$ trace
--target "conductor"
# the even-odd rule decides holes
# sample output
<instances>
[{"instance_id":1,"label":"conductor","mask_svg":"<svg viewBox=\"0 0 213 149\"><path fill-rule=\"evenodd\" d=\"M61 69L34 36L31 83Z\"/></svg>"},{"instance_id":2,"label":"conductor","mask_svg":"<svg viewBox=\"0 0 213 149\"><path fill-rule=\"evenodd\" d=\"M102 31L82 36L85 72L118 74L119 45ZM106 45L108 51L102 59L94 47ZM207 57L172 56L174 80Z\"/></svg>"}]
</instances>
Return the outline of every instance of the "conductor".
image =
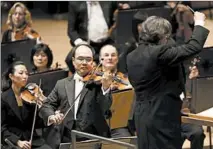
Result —
<instances>
[{"instance_id":1,"label":"conductor","mask_svg":"<svg viewBox=\"0 0 213 149\"><path fill-rule=\"evenodd\" d=\"M203 27L205 22L205 15L199 12L195 12L194 15L195 27L191 39L186 43L182 45L176 45L172 39L170 38L172 30L171 25L168 21L160 17L154 16L148 17L142 24L142 30L140 33L140 42L138 47L127 56L127 66L129 79L136 93L136 105L134 113L136 129L138 138L138 149L181 149L182 145L181 140L181 108L182 102L179 95L184 91L184 71L182 63L183 61L196 55L202 50L209 32L206 28Z\"/></svg>"}]
</instances>

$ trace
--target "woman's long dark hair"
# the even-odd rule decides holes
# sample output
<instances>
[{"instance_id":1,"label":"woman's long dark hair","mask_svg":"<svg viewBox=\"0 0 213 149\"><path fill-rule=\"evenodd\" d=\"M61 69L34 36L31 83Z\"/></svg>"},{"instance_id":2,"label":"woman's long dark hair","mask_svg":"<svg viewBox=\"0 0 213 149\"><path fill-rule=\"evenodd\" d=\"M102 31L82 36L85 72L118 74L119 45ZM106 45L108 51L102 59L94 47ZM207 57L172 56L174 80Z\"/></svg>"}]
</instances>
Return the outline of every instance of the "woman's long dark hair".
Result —
<instances>
[{"instance_id":1,"label":"woman's long dark hair","mask_svg":"<svg viewBox=\"0 0 213 149\"><path fill-rule=\"evenodd\" d=\"M16 61L11 64L9 66L5 72L4 71L2 75L1 90L2 92L7 90L11 87L12 83L11 79L9 78L9 74L14 74L15 70L15 66L19 65L23 65L25 66L24 62L20 61Z\"/></svg>"},{"instance_id":2,"label":"woman's long dark hair","mask_svg":"<svg viewBox=\"0 0 213 149\"><path fill-rule=\"evenodd\" d=\"M32 49L31 53L31 57L30 59L33 66L34 66L33 71L36 71L37 69L37 68L34 63L33 56L38 52L42 51L46 54L48 59L47 68L51 68L50 67L52 64L53 60L53 56L52 51L49 47L48 45L42 43L40 44L36 44Z\"/></svg>"}]
</instances>

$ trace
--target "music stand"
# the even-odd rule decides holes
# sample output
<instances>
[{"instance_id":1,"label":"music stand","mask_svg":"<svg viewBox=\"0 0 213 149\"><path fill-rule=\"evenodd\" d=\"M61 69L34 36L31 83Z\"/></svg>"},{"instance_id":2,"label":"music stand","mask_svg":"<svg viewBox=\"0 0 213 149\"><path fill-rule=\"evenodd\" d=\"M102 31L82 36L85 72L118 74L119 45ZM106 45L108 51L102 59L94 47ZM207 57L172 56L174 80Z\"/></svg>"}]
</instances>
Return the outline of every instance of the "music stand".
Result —
<instances>
[{"instance_id":1,"label":"music stand","mask_svg":"<svg viewBox=\"0 0 213 149\"><path fill-rule=\"evenodd\" d=\"M154 16L153 15L162 17L170 21L171 21L171 17L170 16L172 9L170 8L161 7L157 7L155 8L149 8L137 9L123 10L118 12L117 27L116 34L117 38L116 36L117 41L115 41L119 44L122 44L126 42L131 38L129 37L134 37L135 34L137 34L136 31L137 30L132 28L135 27L134 22L132 22L133 18L134 15L139 12L142 14L144 14L144 17ZM130 21L127 21L128 20Z\"/></svg>"},{"instance_id":2,"label":"music stand","mask_svg":"<svg viewBox=\"0 0 213 149\"><path fill-rule=\"evenodd\" d=\"M213 47L206 47L200 52L199 57L200 55L200 62L198 64L199 74L202 78L203 77L213 76Z\"/></svg>"},{"instance_id":3,"label":"music stand","mask_svg":"<svg viewBox=\"0 0 213 149\"><path fill-rule=\"evenodd\" d=\"M1 44L1 72L4 72L9 65L8 64L8 59L14 59L19 60L24 62L28 70L32 70L33 67L30 61L31 51L31 50L34 46L36 44L36 40L19 40L21 41L17 41L4 43Z\"/></svg>"},{"instance_id":4,"label":"music stand","mask_svg":"<svg viewBox=\"0 0 213 149\"><path fill-rule=\"evenodd\" d=\"M123 142L129 143L132 144L137 145L137 137L135 136L130 136L132 137L127 137L113 138L113 140L117 140ZM128 149L128 147L121 146L116 144L112 144L105 142L101 144L103 145L102 146L101 149Z\"/></svg>"},{"instance_id":5,"label":"music stand","mask_svg":"<svg viewBox=\"0 0 213 149\"><path fill-rule=\"evenodd\" d=\"M98 145L100 145L100 141L99 141L96 139L92 140L89 140L77 142L76 145L78 149L93 149ZM72 149L72 144L70 143L61 143L59 147L59 149Z\"/></svg>"},{"instance_id":6,"label":"music stand","mask_svg":"<svg viewBox=\"0 0 213 149\"><path fill-rule=\"evenodd\" d=\"M48 96L51 92L55 86L56 82L61 79L68 77L68 71L61 69L57 69L59 70L53 70L40 73L36 73L29 76L28 81L30 83L36 83L38 85L41 78L42 83L41 85L41 89L42 89L45 96Z\"/></svg>"},{"instance_id":7,"label":"music stand","mask_svg":"<svg viewBox=\"0 0 213 149\"><path fill-rule=\"evenodd\" d=\"M128 89L126 90L112 93L112 104L110 109L112 113L112 117L110 119L108 123L110 123L110 128L113 129L118 128L127 127L128 123L129 115L131 110L134 94L134 93L133 89Z\"/></svg>"}]
</instances>

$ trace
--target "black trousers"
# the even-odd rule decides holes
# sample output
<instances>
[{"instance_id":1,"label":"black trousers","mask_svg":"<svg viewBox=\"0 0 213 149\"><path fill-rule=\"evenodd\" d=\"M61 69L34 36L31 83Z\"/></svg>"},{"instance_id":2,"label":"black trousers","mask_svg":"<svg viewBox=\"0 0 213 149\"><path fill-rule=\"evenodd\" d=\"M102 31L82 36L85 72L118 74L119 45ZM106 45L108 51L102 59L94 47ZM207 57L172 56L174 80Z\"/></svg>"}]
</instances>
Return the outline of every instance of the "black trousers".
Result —
<instances>
[{"instance_id":1,"label":"black trousers","mask_svg":"<svg viewBox=\"0 0 213 149\"><path fill-rule=\"evenodd\" d=\"M98 134L94 126L93 125L88 127L88 128L85 129L87 130L81 130L79 126L76 122L75 120L73 126L72 130L75 130L83 132L90 133L96 135ZM67 143L71 142L71 132L70 128L64 127L62 141L63 143ZM76 138L76 140L77 142L82 141L89 140L89 138L83 137L77 135Z\"/></svg>"},{"instance_id":2,"label":"black trousers","mask_svg":"<svg viewBox=\"0 0 213 149\"><path fill-rule=\"evenodd\" d=\"M111 130L111 137L114 138L124 137L128 137L132 135L131 134L127 127L123 128L118 128Z\"/></svg>"},{"instance_id":3,"label":"black trousers","mask_svg":"<svg viewBox=\"0 0 213 149\"><path fill-rule=\"evenodd\" d=\"M169 123L168 121L160 119L153 119L150 114L153 109L153 105L152 101L145 101L140 102L136 101L136 104L134 114L135 123L137 135L137 141L138 149L181 149L181 129L177 123L177 127L173 125L175 124L173 123Z\"/></svg>"},{"instance_id":4,"label":"black trousers","mask_svg":"<svg viewBox=\"0 0 213 149\"><path fill-rule=\"evenodd\" d=\"M182 140L183 138L182 142L184 143L185 139L188 139L191 143L191 149L203 149L203 147L205 136L202 126L195 125L193 124L184 123L181 125L182 131Z\"/></svg>"}]
</instances>

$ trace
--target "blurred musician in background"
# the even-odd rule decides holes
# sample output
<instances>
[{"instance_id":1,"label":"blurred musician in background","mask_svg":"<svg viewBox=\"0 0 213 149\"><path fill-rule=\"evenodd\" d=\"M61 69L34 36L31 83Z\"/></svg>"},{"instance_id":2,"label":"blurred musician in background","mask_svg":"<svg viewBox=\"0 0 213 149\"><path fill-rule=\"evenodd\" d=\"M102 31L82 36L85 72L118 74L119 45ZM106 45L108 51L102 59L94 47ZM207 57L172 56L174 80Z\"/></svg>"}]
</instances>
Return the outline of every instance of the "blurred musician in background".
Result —
<instances>
[{"instance_id":1,"label":"blurred musician in background","mask_svg":"<svg viewBox=\"0 0 213 149\"><path fill-rule=\"evenodd\" d=\"M113 45L108 44L104 46L103 46L100 51L100 55L99 58L100 60L103 59L102 62L102 66L101 70L102 72L109 71L113 74L114 77L117 77L122 80L126 82L127 83L126 88L131 88L130 82L129 82L127 74L124 74L120 72L119 71L117 68L118 62L119 64L118 57L118 52L115 46ZM112 88L110 89L115 90L119 88L113 88L113 85L111 86ZM116 80L113 80L114 84L116 84ZM126 87L122 88L125 89L125 88Z\"/></svg>"},{"instance_id":2,"label":"blurred musician in background","mask_svg":"<svg viewBox=\"0 0 213 149\"><path fill-rule=\"evenodd\" d=\"M68 37L69 35L71 45L74 46L79 45L77 44L85 43L90 45L95 49L96 53L94 60L98 65L99 59L99 52L101 47L107 44L111 44L114 43L115 36L115 32L114 29L116 25L116 16L119 8L118 7L118 3L115 1L83 1L79 2L75 1L70 1L69 3L68 24ZM71 55L72 55L71 51L70 51L65 60L70 70L74 73L74 69L72 63L71 64L72 59Z\"/></svg>"},{"instance_id":3,"label":"blurred musician in background","mask_svg":"<svg viewBox=\"0 0 213 149\"><path fill-rule=\"evenodd\" d=\"M7 21L6 23L8 27L8 31L7 29L3 34L2 39L2 43L7 42L15 41L19 40L30 39L39 39L40 41L40 36L36 31L32 29L32 23L31 14L24 4L17 2L12 7L9 12Z\"/></svg>"},{"instance_id":4,"label":"blurred musician in background","mask_svg":"<svg viewBox=\"0 0 213 149\"><path fill-rule=\"evenodd\" d=\"M37 44L32 48L31 55L31 59L30 57L31 62L34 67L32 71L35 73L38 72L42 72L47 71L51 69L51 67L53 60L53 56L52 51L49 47L48 45L41 43L42 44Z\"/></svg>"},{"instance_id":5,"label":"blurred musician in background","mask_svg":"<svg viewBox=\"0 0 213 149\"><path fill-rule=\"evenodd\" d=\"M100 60L103 59L102 62L102 68L99 70L102 72L106 71L110 71L113 75L113 76L118 78L128 83L127 84L127 85L120 84L124 86L121 90L124 89L131 88L131 86L128 79L127 75L124 74L118 71L117 67L118 61L118 53L116 47L112 45L108 44L104 46L100 49L100 54L99 56ZM111 130L111 133L112 137L124 137L131 136L131 134L128 129L129 128L119 128ZM114 80L111 86L111 90L114 91L116 90L117 91L120 89L116 88L117 84L119 87L119 83L118 83ZM110 112L109 114L112 112L108 111Z\"/></svg>"},{"instance_id":6,"label":"blurred musician in background","mask_svg":"<svg viewBox=\"0 0 213 149\"><path fill-rule=\"evenodd\" d=\"M91 45L95 50L96 51L95 60L97 64L98 62L98 55L101 47L106 44L114 42L108 33L108 31L114 23L113 18L113 14L114 12L117 8L117 4L116 2L104 1L83 1L79 2L75 1L70 1L69 3L68 24L68 35L70 39L71 46L75 46L82 43ZM82 15L77 15L80 14Z\"/></svg>"}]
</instances>

